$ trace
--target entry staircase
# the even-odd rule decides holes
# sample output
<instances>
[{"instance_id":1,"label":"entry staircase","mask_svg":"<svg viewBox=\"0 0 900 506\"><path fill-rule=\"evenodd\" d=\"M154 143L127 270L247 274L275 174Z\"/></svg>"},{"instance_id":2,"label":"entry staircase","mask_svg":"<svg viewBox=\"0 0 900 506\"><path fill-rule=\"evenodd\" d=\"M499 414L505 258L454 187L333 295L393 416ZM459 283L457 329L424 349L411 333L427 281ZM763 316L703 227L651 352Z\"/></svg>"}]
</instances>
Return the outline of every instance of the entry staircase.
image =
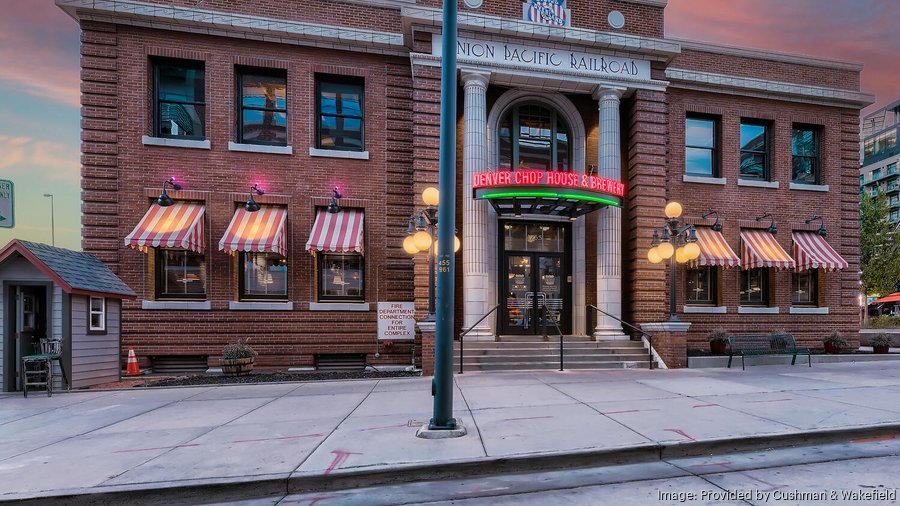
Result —
<instances>
[{"instance_id":1,"label":"entry staircase","mask_svg":"<svg viewBox=\"0 0 900 506\"><path fill-rule=\"evenodd\" d=\"M541 336L517 336L501 336L495 341L478 341L466 338L464 345L464 372L487 371L536 370L546 369L559 370L559 336L551 336L546 340ZM650 357L649 352L640 341L620 340L594 341L585 336L563 336L564 369L605 369L650 368ZM459 341L454 341L454 370L459 372Z\"/></svg>"}]
</instances>

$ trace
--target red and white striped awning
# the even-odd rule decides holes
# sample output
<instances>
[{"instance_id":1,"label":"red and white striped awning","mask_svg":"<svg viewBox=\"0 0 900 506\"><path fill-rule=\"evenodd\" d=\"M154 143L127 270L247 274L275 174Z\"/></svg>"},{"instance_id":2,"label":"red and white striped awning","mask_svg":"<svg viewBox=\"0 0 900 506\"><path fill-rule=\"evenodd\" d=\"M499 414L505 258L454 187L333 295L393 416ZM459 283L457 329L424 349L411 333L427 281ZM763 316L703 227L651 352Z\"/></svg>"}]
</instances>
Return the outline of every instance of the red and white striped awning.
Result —
<instances>
[{"instance_id":1,"label":"red and white striped awning","mask_svg":"<svg viewBox=\"0 0 900 506\"><path fill-rule=\"evenodd\" d=\"M287 214L286 207L262 205L257 212L250 212L242 207L237 209L225 233L219 243L219 250L225 250L231 253L240 251L249 252L272 252L286 257L286 241L285 226Z\"/></svg>"},{"instance_id":2,"label":"red and white striped awning","mask_svg":"<svg viewBox=\"0 0 900 506\"><path fill-rule=\"evenodd\" d=\"M699 245L701 253L697 260L691 263L696 265L709 266L735 267L740 265L740 260L733 250L729 246L720 232L706 227L696 227L697 239L697 244Z\"/></svg>"},{"instance_id":3,"label":"red and white striped awning","mask_svg":"<svg viewBox=\"0 0 900 506\"><path fill-rule=\"evenodd\" d=\"M767 267L773 267L779 269L792 269L796 263L779 244L774 236L766 230L745 229L741 231L741 269L748 269Z\"/></svg>"},{"instance_id":4,"label":"red and white striped awning","mask_svg":"<svg viewBox=\"0 0 900 506\"><path fill-rule=\"evenodd\" d=\"M330 213L323 209L317 211L315 222L305 249L313 253L318 251L344 253L352 252L363 253L363 234L364 210L345 209L336 213Z\"/></svg>"},{"instance_id":5,"label":"red and white striped awning","mask_svg":"<svg viewBox=\"0 0 900 506\"><path fill-rule=\"evenodd\" d=\"M152 247L178 248L193 251L200 254L204 253L204 223L205 206L199 203L189 202L176 202L166 208L153 203L139 223L125 239L125 244L134 248L144 251Z\"/></svg>"},{"instance_id":6,"label":"red and white striped awning","mask_svg":"<svg viewBox=\"0 0 900 506\"><path fill-rule=\"evenodd\" d=\"M813 232L802 232L796 231L792 233L793 243L793 251L796 262L796 269L798 272L810 269L817 269L821 268L827 270L843 269L848 268L848 262L839 255L827 242L823 236Z\"/></svg>"}]
</instances>

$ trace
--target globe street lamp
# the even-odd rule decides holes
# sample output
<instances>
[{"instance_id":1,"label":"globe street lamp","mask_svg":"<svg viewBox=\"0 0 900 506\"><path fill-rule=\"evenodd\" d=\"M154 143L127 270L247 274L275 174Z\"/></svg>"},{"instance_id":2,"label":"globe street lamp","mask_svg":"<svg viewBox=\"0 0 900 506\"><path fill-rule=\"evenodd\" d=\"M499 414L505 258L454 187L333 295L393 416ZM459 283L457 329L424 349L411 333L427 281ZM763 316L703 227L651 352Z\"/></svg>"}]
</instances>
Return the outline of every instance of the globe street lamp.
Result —
<instances>
[{"instance_id":1,"label":"globe street lamp","mask_svg":"<svg viewBox=\"0 0 900 506\"><path fill-rule=\"evenodd\" d=\"M435 321L435 260L438 249L437 233L439 193L438 188L428 187L422 192L422 199L426 207L420 211L411 215L408 222L407 235L403 242L403 249L409 254L414 255L421 252L427 252L429 256L429 282L428 313L424 321ZM454 236L454 252L458 252L460 245L458 237Z\"/></svg>"},{"instance_id":2,"label":"globe street lamp","mask_svg":"<svg viewBox=\"0 0 900 506\"><path fill-rule=\"evenodd\" d=\"M683 209L680 203L672 201L665 206L664 212L667 219L665 225L660 229L654 231L650 249L648 253L648 260L655 265L665 260L670 260L671 279L670 290L670 322L676 322L680 321L676 311L676 266L697 259L701 252L697 240L696 230L692 224L680 226L680 219Z\"/></svg>"}]
</instances>

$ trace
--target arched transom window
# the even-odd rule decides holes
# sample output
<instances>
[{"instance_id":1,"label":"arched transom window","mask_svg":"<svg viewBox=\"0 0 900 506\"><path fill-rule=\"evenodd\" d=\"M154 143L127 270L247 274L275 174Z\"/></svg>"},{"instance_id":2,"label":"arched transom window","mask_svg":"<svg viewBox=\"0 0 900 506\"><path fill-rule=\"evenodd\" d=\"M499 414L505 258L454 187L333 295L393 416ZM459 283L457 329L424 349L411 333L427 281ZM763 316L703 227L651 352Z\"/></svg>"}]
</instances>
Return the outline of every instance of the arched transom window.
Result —
<instances>
[{"instance_id":1,"label":"arched transom window","mask_svg":"<svg viewBox=\"0 0 900 506\"><path fill-rule=\"evenodd\" d=\"M570 128L556 110L541 104L532 102L525 102L514 106L507 111L500 123L498 136L499 142L499 170L527 169L554 171L572 171L572 140Z\"/></svg>"}]
</instances>

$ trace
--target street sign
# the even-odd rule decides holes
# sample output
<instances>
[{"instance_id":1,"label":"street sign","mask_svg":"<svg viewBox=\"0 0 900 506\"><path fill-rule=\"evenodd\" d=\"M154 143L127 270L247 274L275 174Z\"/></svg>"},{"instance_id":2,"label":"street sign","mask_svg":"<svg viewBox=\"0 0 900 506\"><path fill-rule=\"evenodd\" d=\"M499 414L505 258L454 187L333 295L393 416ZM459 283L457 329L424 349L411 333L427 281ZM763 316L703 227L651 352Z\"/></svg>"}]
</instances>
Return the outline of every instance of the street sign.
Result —
<instances>
[{"instance_id":1,"label":"street sign","mask_svg":"<svg viewBox=\"0 0 900 506\"><path fill-rule=\"evenodd\" d=\"M14 228L14 213L13 190L13 185L12 181L6 180L0 180L0 228Z\"/></svg>"},{"instance_id":2,"label":"street sign","mask_svg":"<svg viewBox=\"0 0 900 506\"><path fill-rule=\"evenodd\" d=\"M391 341L408 340L415 340L415 307L414 302L378 302L377 306L378 320L378 339Z\"/></svg>"}]
</instances>

